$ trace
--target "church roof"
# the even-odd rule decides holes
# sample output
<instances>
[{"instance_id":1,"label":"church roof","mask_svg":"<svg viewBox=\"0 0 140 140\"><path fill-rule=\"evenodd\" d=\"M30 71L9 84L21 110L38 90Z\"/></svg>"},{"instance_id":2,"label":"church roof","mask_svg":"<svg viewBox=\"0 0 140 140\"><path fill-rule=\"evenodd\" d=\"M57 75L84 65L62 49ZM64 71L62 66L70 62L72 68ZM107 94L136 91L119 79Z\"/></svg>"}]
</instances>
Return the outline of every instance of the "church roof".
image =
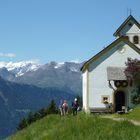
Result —
<instances>
[{"instance_id":1,"label":"church roof","mask_svg":"<svg viewBox=\"0 0 140 140\"><path fill-rule=\"evenodd\" d=\"M120 25L120 26L113 35L116 36L119 34L119 33L124 27L128 22L129 24L129 21L133 21L138 27L140 30L140 25L138 21L131 15Z\"/></svg>"},{"instance_id":2,"label":"church roof","mask_svg":"<svg viewBox=\"0 0 140 140\"><path fill-rule=\"evenodd\" d=\"M125 68L123 67L107 67L107 76L108 80L126 80L127 79L124 72Z\"/></svg>"},{"instance_id":3,"label":"church roof","mask_svg":"<svg viewBox=\"0 0 140 140\"><path fill-rule=\"evenodd\" d=\"M126 37L123 36L117 39L105 48L94 56L84 63L81 69L81 71L85 71L83 70L87 69L88 65L92 62L93 62L99 58L104 54L114 47L116 45L122 41L126 43L127 44L137 52L140 54L140 49L135 45L129 41Z\"/></svg>"}]
</instances>

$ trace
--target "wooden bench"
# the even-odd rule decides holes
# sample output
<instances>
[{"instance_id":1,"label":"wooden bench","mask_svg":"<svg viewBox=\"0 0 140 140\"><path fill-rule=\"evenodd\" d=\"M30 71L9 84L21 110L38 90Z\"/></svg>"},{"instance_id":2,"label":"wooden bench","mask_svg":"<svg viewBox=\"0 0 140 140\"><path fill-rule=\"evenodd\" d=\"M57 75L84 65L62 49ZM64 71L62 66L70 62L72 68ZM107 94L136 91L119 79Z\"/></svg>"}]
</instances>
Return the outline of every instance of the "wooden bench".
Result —
<instances>
[{"instance_id":1,"label":"wooden bench","mask_svg":"<svg viewBox=\"0 0 140 140\"><path fill-rule=\"evenodd\" d=\"M118 114L124 114L126 112L124 111L117 111Z\"/></svg>"},{"instance_id":2,"label":"wooden bench","mask_svg":"<svg viewBox=\"0 0 140 140\"><path fill-rule=\"evenodd\" d=\"M90 108L90 113L112 113L112 110L111 109L103 108Z\"/></svg>"}]
</instances>

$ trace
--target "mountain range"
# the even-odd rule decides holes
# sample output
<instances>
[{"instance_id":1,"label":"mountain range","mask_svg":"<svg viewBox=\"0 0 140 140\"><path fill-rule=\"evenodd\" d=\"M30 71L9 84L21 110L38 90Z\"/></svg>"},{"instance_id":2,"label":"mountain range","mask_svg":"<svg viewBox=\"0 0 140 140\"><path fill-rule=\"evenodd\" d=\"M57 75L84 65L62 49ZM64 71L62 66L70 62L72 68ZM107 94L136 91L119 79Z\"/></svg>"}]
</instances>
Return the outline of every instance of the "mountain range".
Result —
<instances>
[{"instance_id":1,"label":"mountain range","mask_svg":"<svg viewBox=\"0 0 140 140\"><path fill-rule=\"evenodd\" d=\"M29 60L31 61L26 61L12 62L0 62L0 69L7 69L7 70L9 73L10 74L14 75L16 77L23 75L27 72L31 71L35 71L42 65L38 63L38 61L33 60L35 61Z\"/></svg>"},{"instance_id":2,"label":"mountain range","mask_svg":"<svg viewBox=\"0 0 140 140\"><path fill-rule=\"evenodd\" d=\"M80 69L82 65L82 63L68 62L61 63L51 62L47 64L43 65L41 65L32 61L21 61L23 62L13 63L11 62L4 65L0 64L0 76L5 79L13 82L26 84L33 85L44 88L49 87L57 88L62 89L68 89L72 91L73 91L74 94L81 94L81 84L82 80Z\"/></svg>"},{"instance_id":3,"label":"mountain range","mask_svg":"<svg viewBox=\"0 0 140 140\"><path fill-rule=\"evenodd\" d=\"M50 62L50 63L43 65L29 61L28 62L21 61L23 62L16 63L16 64L11 62L9 63L3 63L5 62L0 63L0 125L0 139L1 139L9 135L14 132L15 132L16 128L17 125L22 118L30 111L34 111L38 109L43 107L47 107L51 100L55 100L57 106L61 98L62 99L67 99L70 103L77 94L81 95L81 75L80 68L82 64L82 63L67 62L63 63Z\"/></svg>"}]
</instances>

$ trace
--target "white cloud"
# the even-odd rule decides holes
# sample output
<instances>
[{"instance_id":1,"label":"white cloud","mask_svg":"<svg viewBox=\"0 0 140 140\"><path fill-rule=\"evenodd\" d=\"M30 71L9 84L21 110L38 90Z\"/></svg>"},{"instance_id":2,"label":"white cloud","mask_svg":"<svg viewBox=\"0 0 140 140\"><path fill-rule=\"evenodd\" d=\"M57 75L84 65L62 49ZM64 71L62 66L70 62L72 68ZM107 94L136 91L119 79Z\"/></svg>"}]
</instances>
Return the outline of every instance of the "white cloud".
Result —
<instances>
[{"instance_id":1,"label":"white cloud","mask_svg":"<svg viewBox=\"0 0 140 140\"><path fill-rule=\"evenodd\" d=\"M0 53L0 57L8 57L13 58L17 56L13 53Z\"/></svg>"},{"instance_id":2,"label":"white cloud","mask_svg":"<svg viewBox=\"0 0 140 140\"><path fill-rule=\"evenodd\" d=\"M80 63L80 60L78 59L74 59L76 60L72 60L69 62Z\"/></svg>"}]
</instances>

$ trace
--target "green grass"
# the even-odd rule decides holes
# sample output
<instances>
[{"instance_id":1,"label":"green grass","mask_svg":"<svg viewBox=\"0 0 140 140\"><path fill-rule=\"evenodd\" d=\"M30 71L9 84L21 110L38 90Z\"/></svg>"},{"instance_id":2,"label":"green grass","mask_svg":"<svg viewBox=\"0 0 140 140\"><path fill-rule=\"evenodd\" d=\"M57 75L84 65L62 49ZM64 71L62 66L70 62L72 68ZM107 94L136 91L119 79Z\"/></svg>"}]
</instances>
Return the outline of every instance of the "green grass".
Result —
<instances>
[{"instance_id":1,"label":"green grass","mask_svg":"<svg viewBox=\"0 0 140 140\"><path fill-rule=\"evenodd\" d=\"M140 121L140 105L139 105L132 110L133 111L128 112L128 114L118 115L117 116L117 117L121 117L134 120L136 121Z\"/></svg>"},{"instance_id":2,"label":"green grass","mask_svg":"<svg viewBox=\"0 0 140 140\"><path fill-rule=\"evenodd\" d=\"M117 122L109 119L104 119L97 116L91 115L86 115L83 113L81 113L74 117L70 115L65 117L61 117L58 115L51 115L44 118L34 123L25 129L21 131L18 132L12 136L7 139L8 140L120 140L140 140L140 128L139 126L135 126L132 124L126 121L121 122Z\"/></svg>"}]
</instances>

